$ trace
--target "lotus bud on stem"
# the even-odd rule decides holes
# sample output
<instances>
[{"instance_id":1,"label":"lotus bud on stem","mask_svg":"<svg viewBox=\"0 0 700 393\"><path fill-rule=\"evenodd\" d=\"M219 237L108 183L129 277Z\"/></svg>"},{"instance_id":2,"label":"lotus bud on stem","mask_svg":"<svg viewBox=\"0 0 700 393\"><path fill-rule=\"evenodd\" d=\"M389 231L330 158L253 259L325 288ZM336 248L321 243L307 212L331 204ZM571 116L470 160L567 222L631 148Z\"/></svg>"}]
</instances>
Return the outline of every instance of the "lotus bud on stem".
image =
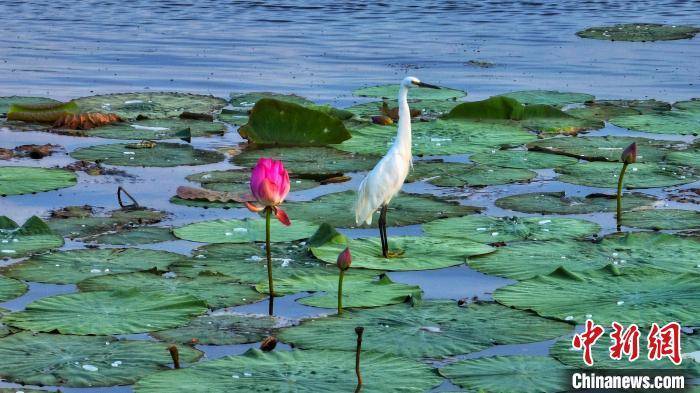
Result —
<instances>
[{"instance_id":1,"label":"lotus bud on stem","mask_svg":"<svg viewBox=\"0 0 700 393\"><path fill-rule=\"evenodd\" d=\"M357 380L358 391L363 383L361 374L360 365L360 356L361 352L362 338L365 327L359 326L355 328L355 332L357 336L356 360L355 369Z\"/></svg>"},{"instance_id":2,"label":"lotus bud on stem","mask_svg":"<svg viewBox=\"0 0 700 393\"><path fill-rule=\"evenodd\" d=\"M172 345L168 347L168 350L170 354L173 361L174 367L176 369L180 369L179 352L176 345Z\"/></svg>"},{"instance_id":3,"label":"lotus bud on stem","mask_svg":"<svg viewBox=\"0 0 700 393\"><path fill-rule=\"evenodd\" d=\"M617 191L616 222L617 231L621 231L622 209L622 193L623 179L628 165L636 162L637 155L637 151L636 142L634 142L622 151L621 160L623 164L618 180Z\"/></svg>"},{"instance_id":4,"label":"lotus bud on stem","mask_svg":"<svg viewBox=\"0 0 700 393\"><path fill-rule=\"evenodd\" d=\"M350 251L347 246L344 251L339 254L337 258L337 266L339 269L338 295L338 303L337 310L339 315L342 315L343 310L342 307L342 297L344 274L349 268L351 264L352 260Z\"/></svg>"}]
</instances>

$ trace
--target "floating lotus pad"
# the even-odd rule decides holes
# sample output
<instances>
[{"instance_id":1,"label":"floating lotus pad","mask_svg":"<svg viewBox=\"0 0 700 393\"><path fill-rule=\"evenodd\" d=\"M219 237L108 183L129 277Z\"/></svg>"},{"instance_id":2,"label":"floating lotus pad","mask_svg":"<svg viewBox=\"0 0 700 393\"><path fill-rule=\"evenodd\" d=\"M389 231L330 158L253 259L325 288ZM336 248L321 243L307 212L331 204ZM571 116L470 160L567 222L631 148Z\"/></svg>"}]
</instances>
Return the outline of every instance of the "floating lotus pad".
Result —
<instances>
[{"instance_id":1,"label":"floating lotus pad","mask_svg":"<svg viewBox=\"0 0 700 393\"><path fill-rule=\"evenodd\" d=\"M631 233L617 233L606 236L600 244L602 255L599 259L611 262L619 268L636 267L653 267L670 272L683 273L700 273L697 261L697 256L700 251L700 240L694 237L686 237L662 233L644 232L633 232Z\"/></svg>"},{"instance_id":2,"label":"floating lotus pad","mask_svg":"<svg viewBox=\"0 0 700 393\"><path fill-rule=\"evenodd\" d=\"M700 211L696 211L675 209L656 209L652 210L640 210L627 213L622 216L622 225L632 227L659 230L679 230L700 229Z\"/></svg>"},{"instance_id":3,"label":"floating lotus pad","mask_svg":"<svg viewBox=\"0 0 700 393\"><path fill-rule=\"evenodd\" d=\"M416 162L407 179L408 182L419 181L423 180L436 186L451 187L485 186L505 184L520 182L526 182L536 177L537 173L526 169L506 168L483 165L468 164L449 162Z\"/></svg>"},{"instance_id":4,"label":"floating lotus pad","mask_svg":"<svg viewBox=\"0 0 700 393\"><path fill-rule=\"evenodd\" d=\"M74 336L54 334L35 334L28 332L22 332L0 339L0 376L9 381L24 384L44 386L91 387L121 385L128 385L147 375L160 370L167 370L172 361L168 352L168 344L139 340L121 340L107 336ZM200 351L185 346L178 348L181 362L186 363L194 363L203 355ZM13 392L26 391L25 389L14 389Z\"/></svg>"},{"instance_id":5,"label":"floating lotus pad","mask_svg":"<svg viewBox=\"0 0 700 393\"><path fill-rule=\"evenodd\" d=\"M569 377L571 372L570 368L549 357L541 356L493 356L480 358L464 360L451 364L439 369L440 374L448 378L454 383L471 391L498 393L520 392L525 393L556 392L564 392L570 389Z\"/></svg>"},{"instance_id":6,"label":"floating lotus pad","mask_svg":"<svg viewBox=\"0 0 700 393\"><path fill-rule=\"evenodd\" d=\"M378 159L377 157L353 154L326 147L300 147L295 148L272 148L256 150L246 150L231 159L234 164L250 168L255 166L259 158L266 157L283 161L286 169L293 175L304 177L327 177L348 172L366 171L372 168Z\"/></svg>"},{"instance_id":7,"label":"floating lotus pad","mask_svg":"<svg viewBox=\"0 0 700 393\"><path fill-rule=\"evenodd\" d=\"M519 280L527 279L542 274L547 274L562 266L572 271L590 270L603 266L610 261L600 259L600 252L593 243L570 240L551 240L547 241L533 241L515 242L503 247L499 247L495 253L469 258L468 265L474 269L484 273Z\"/></svg>"},{"instance_id":8,"label":"floating lotus pad","mask_svg":"<svg viewBox=\"0 0 700 393\"><path fill-rule=\"evenodd\" d=\"M404 226L428 222L436 219L466 215L478 212L479 208L461 205L455 202L448 202L435 197L401 193L392 200L388 210L387 219L389 226ZM320 224L327 223L335 227L354 227L358 226L355 221L354 206L357 197L355 191L347 191L339 193L327 194L307 202L287 202L283 207L293 221L300 219ZM373 222L378 218L378 213L376 213Z\"/></svg>"},{"instance_id":9,"label":"floating lotus pad","mask_svg":"<svg viewBox=\"0 0 700 393\"><path fill-rule=\"evenodd\" d=\"M250 189L251 171L247 169L240 170L223 170L204 172L187 176L187 180L201 183L202 187L208 189L216 191L237 193L241 194L250 193ZM291 178L291 192L301 191L313 188L320 184L316 181L308 179Z\"/></svg>"},{"instance_id":10,"label":"floating lotus pad","mask_svg":"<svg viewBox=\"0 0 700 393\"><path fill-rule=\"evenodd\" d=\"M479 303L461 307L454 301L435 301L423 301L416 305L401 304L375 309L347 311L341 316L305 320L298 326L282 329L279 334L280 339L297 347L308 349L326 349L354 351L356 346L355 337L351 334L355 326L364 326L363 351L385 353L412 358L437 358L479 351L494 345L526 343L554 338L572 331L573 325L540 318L531 313L512 309L493 303Z\"/></svg>"},{"instance_id":11,"label":"floating lotus pad","mask_svg":"<svg viewBox=\"0 0 700 393\"><path fill-rule=\"evenodd\" d=\"M63 238L52 231L40 218L33 216L29 219L20 227L16 223L5 216L0 216L0 258L20 258L35 253L61 247L64 243Z\"/></svg>"},{"instance_id":12,"label":"floating lotus pad","mask_svg":"<svg viewBox=\"0 0 700 393\"><path fill-rule=\"evenodd\" d=\"M265 241L265 220L257 219L247 219L243 220L233 219L221 219L217 220L197 222L173 230L174 235L184 240L207 243L236 243L259 242ZM291 226L287 227L276 220L271 220L271 242L287 242L307 238L315 232L317 225L301 220L293 220Z\"/></svg>"},{"instance_id":13,"label":"floating lotus pad","mask_svg":"<svg viewBox=\"0 0 700 393\"><path fill-rule=\"evenodd\" d=\"M459 98L468 95L464 91L442 87L439 89L415 88L410 90L408 96L410 100L426 100L430 99L435 100L446 100ZM399 91L399 84L388 84L386 85L381 85L361 88L353 91L353 95L363 97L385 98L390 99L396 99Z\"/></svg>"},{"instance_id":14,"label":"floating lotus pad","mask_svg":"<svg viewBox=\"0 0 700 393\"><path fill-rule=\"evenodd\" d=\"M6 324L26 330L42 332L52 332L57 331L62 334L89 335L102 335L140 333L167 329L187 324L192 318L207 311L206 304L202 301L189 295L178 295L131 290L110 292L105 291L80 293L47 297L29 304L25 310L5 316L2 321Z\"/></svg>"},{"instance_id":15,"label":"floating lotus pad","mask_svg":"<svg viewBox=\"0 0 700 393\"><path fill-rule=\"evenodd\" d=\"M413 298L420 298L421 290L419 286L415 286L393 282L389 277L384 275L377 279L375 274L354 269L344 275L343 308L357 308L378 307L405 302ZM338 296L338 272L327 274L299 274L275 280L274 287L276 295L285 295L303 292L317 292L311 296L300 299L300 303L311 306L329 308L337 308ZM256 286L257 290L263 293L268 291L267 282L263 281Z\"/></svg>"},{"instance_id":16,"label":"floating lotus pad","mask_svg":"<svg viewBox=\"0 0 700 393\"><path fill-rule=\"evenodd\" d=\"M264 98L256 102L249 115L248 123L242 126L238 130L241 136L250 142L260 145L299 146L323 146L334 143L339 143L352 137L339 118L329 115L323 111L299 105L295 103L268 98Z\"/></svg>"},{"instance_id":17,"label":"floating lotus pad","mask_svg":"<svg viewBox=\"0 0 700 393\"><path fill-rule=\"evenodd\" d=\"M527 169L540 169L551 168L574 164L579 161L574 158L521 150L493 150L495 151L479 153L469 156L471 161L484 165L510 168Z\"/></svg>"},{"instance_id":18,"label":"floating lotus pad","mask_svg":"<svg viewBox=\"0 0 700 393\"><path fill-rule=\"evenodd\" d=\"M255 302L261 300L264 296L255 291L251 286L238 283L235 278L209 273L202 273L194 278L180 277L170 277L166 274L138 272L132 273L99 276L82 281L77 285L81 291L104 291L127 290L139 290L143 292L149 292L153 291L171 295L185 294L193 296L206 302L210 308L218 308L231 307Z\"/></svg>"},{"instance_id":19,"label":"floating lotus pad","mask_svg":"<svg viewBox=\"0 0 700 393\"><path fill-rule=\"evenodd\" d=\"M238 208L242 208L245 206L239 202L226 202L214 201L202 200L184 199L177 196L174 196L170 198L169 202L177 205L181 205L191 207L202 208L207 209L212 208L233 209Z\"/></svg>"},{"instance_id":20,"label":"floating lotus pad","mask_svg":"<svg viewBox=\"0 0 700 393\"><path fill-rule=\"evenodd\" d=\"M100 235L92 239L95 243L114 245L136 245L158 243L168 241L177 240L172 234L170 228L160 227L139 227L133 229L117 233Z\"/></svg>"},{"instance_id":21,"label":"floating lotus pad","mask_svg":"<svg viewBox=\"0 0 700 393\"><path fill-rule=\"evenodd\" d=\"M165 251L130 248L111 248L107 249L85 249L55 252L33 257L23 262L9 266L4 273L8 276L27 281L60 284L74 284L85 279L97 276L122 273L127 273L152 269L165 270L169 265L186 258L182 255Z\"/></svg>"},{"instance_id":22,"label":"floating lotus pad","mask_svg":"<svg viewBox=\"0 0 700 393\"><path fill-rule=\"evenodd\" d=\"M352 268L361 268L381 270L399 271L436 269L463 264L466 257L491 253L496 249L485 244L464 240L429 237L399 236L389 237L389 249L392 254L389 258L382 258L379 239L351 239L350 246L353 256ZM312 253L318 258L328 263L335 264L338 255L346 246L345 242L337 238L319 247L311 247Z\"/></svg>"},{"instance_id":23,"label":"floating lotus pad","mask_svg":"<svg viewBox=\"0 0 700 393\"><path fill-rule=\"evenodd\" d=\"M567 156L590 161L605 161L620 162L622 151L632 143L637 143L637 162L658 162L663 160L664 156L673 150L682 147L685 143L679 142L642 138L611 136L595 137L557 138L545 139L528 144L528 149Z\"/></svg>"},{"instance_id":24,"label":"floating lotus pad","mask_svg":"<svg viewBox=\"0 0 700 393\"><path fill-rule=\"evenodd\" d=\"M20 96L4 96L0 98L0 114L6 114L12 104L30 105L58 103L59 101L53 99L42 97Z\"/></svg>"},{"instance_id":25,"label":"floating lotus pad","mask_svg":"<svg viewBox=\"0 0 700 393\"><path fill-rule=\"evenodd\" d=\"M267 278L266 261L266 255L263 245L246 243L228 244L223 243L204 246L193 251L193 258L178 262L170 267L180 276L195 277L204 272L223 274L233 278L243 283L256 284ZM313 257L303 244L295 243L273 243L270 248L273 259L273 273L276 279L287 277L294 274L308 274L323 271L324 264ZM336 268L332 266L331 272L337 272Z\"/></svg>"},{"instance_id":26,"label":"floating lotus pad","mask_svg":"<svg viewBox=\"0 0 700 393\"><path fill-rule=\"evenodd\" d=\"M9 327L1 323L0 324L0 337L4 337L11 334L12 332ZM1 308L0 309L0 318L1 320L2 316L7 314L11 311Z\"/></svg>"},{"instance_id":27,"label":"floating lotus pad","mask_svg":"<svg viewBox=\"0 0 700 393\"><path fill-rule=\"evenodd\" d=\"M77 238L81 238L98 235L106 233L118 233L141 225L157 223L165 217L165 213L160 211L143 208L131 208L111 211L108 216L94 216L90 210L84 210L80 207L68 207L73 209L74 213L70 213L68 217L64 218L55 217L47 221L48 226L54 231L64 237Z\"/></svg>"},{"instance_id":28,"label":"floating lotus pad","mask_svg":"<svg viewBox=\"0 0 700 393\"><path fill-rule=\"evenodd\" d=\"M426 122L412 123L412 151L414 155L449 155L484 152L504 147L515 147L536 140L536 136L519 126L460 120L437 120ZM352 130L353 138L335 147L341 150L350 152L379 155L384 155L394 141L396 134L396 127L392 127L377 125L373 125Z\"/></svg>"},{"instance_id":29,"label":"floating lotus pad","mask_svg":"<svg viewBox=\"0 0 700 393\"><path fill-rule=\"evenodd\" d=\"M614 212L616 208L616 196L596 193L581 197L577 196L567 196L563 192L540 192L520 194L500 198L495 201L496 206L506 209L528 213L553 214L586 214L600 212ZM637 193L628 193L623 195L623 209L627 210L642 207L652 206L657 200L654 196Z\"/></svg>"},{"instance_id":30,"label":"floating lotus pad","mask_svg":"<svg viewBox=\"0 0 700 393\"><path fill-rule=\"evenodd\" d=\"M140 380L134 387L135 393L163 392L249 392L259 390L262 385L271 391L304 392L354 392L357 382L353 369L355 364L355 355L349 352L335 351L278 351L266 353L256 349L252 349L240 356L231 356L198 364L185 369L156 373ZM362 362L363 392L424 392L441 383L442 379L427 365L403 358L363 351Z\"/></svg>"},{"instance_id":31,"label":"floating lotus pad","mask_svg":"<svg viewBox=\"0 0 700 393\"><path fill-rule=\"evenodd\" d=\"M27 285L20 281L10 278L4 276L0 276L0 302L4 302L18 297L25 293L27 290Z\"/></svg>"},{"instance_id":32,"label":"floating lotus pad","mask_svg":"<svg viewBox=\"0 0 700 393\"><path fill-rule=\"evenodd\" d=\"M586 102L584 107L568 109L566 112L577 117L593 120L608 120L614 117L634 115L666 111L671 109L671 105L665 102L650 99L648 100L598 100L590 102Z\"/></svg>"},{"instance_id":33,"label":"floating lotus pad","mask_svg":"<svg viewBox=\"0 0 700 393\"><path fill-rule=\"evenodd\" d=\"M271 335L275 334L276 329L287 323L283 320L275 317L234 314L221 314L217 315L207 315L196 318L188 325L182 327L151 333L160 340L185 344L210 345L228 345L258 342Z\"/></svg>"},{"instance_id":34,"label":"floating lotus pad","mask_svg":"<svg viewBox=\"0 0 700 393\"><path fill-rule=\"evenodd\" d=\"M499 96L512 98L523 104L530 105L535 104L552 105L550 106L561 107L570 104L584 103L596 99L593 95L583 93L565 92L546 90L525 90L521 91L516 91L503 94Z\"/></svg>"},{"instance_id":35,"label":"floating lotus pad","mask_svg":"<svg viewBox=\"0 0 700 393\"><path fill-rule=\"evenodd\" d=\"M170 92L145 92L141 93L124 93L84 97L74 100L79 106L82 112L96 112L115 113L125 119L135 119L140 116L152 119L159 119L179 116L182 112L203 113L210 114L222 108L227 104L226 100L212 96Z\"/></svg>"},{"instance_id":36,"label":"floating lotus pad","mask_svg":"<svg viewBox=\"0 0 700 393\"><path fill-rule=\"evenodd\" d=\"M627 24L618 24L610 26L603 26L593 27L580 31L576 33L579 37L592 39L616 41L628 41L639 42L667 40L689 39L694 37L696 33L700 32L700 29L692 26L656 24L648 23L629 23Z\"/></svg>"},{"instance_id":37,"label":"floating lotus pad","mask_svg":"<svg viewBox=\"0 0 700 393\"><path fill-rule=\"evenodd\" d=\"M618 126L638 131L642 131L651 133L693 135L700 133L700 100L695 99L688 101L684 101L678 102L673 105L673 110L638 115L614 117L609 121Z\"/></svg>"},{"instance_id":38,"label":"floating lotus pad","mask_svg":"<svg viewBox=\"0 0 700 393\"><path fill-rule=\"evenodd\" d=\"M685 166L689 166L693 167L698 170L700 170L700 150L696 149L690 149L685 151L672 152L668 154L666 158L669 163L676 165Z\"/></svg>"},{"instance_id":39,"label":"floating lotus pad","mask_svg":"<svg viewBox=\"0 0 700 393\"><path fill-rule=\"evenodd\" d=\"M449 112L453 108L460 103L459 101L449 100L428 99L424 100L412 101L409 105L411 110L420 110L422 116L437 117ZM383 103L386 102L388 107L392 109L398 106L396 99L392 100L384 101L375 101L354 105L346 109L361 118L371 118L371 116L381 115L383 114L382 109ZM412 92L408 94L412 96Z\"/></svg>"},{"instance_id":40,"label":"floating lotus pad","mask_svg":"<svg viewBox=\"0 0 700 393\"><path fill-rule=\"evenodd\" d=\"M0 196L17 195L49 191L73 186L77 183L77 179L74 173L61 169L31 167L9 166L0 166Z\"/></svg>"},{"instance_id":41,"label":"floating lotus pad","mask_svg":"<svg viewBox=\"0 0 700 393\"><path fill-rule=\"evenodd\" d=\"M543 316L582 324L590 317L597 323L608 327L614 320L623 325L634 323L641 327L648 326L652 323L664 324L673 321L678 322L683 326L697 326L700 322L697 310L700 305L700 298L696 295L700 289L700 281L697 274L691 273L678 274L651 268L628 268L621 271L611 264L600 269L587 272L574 272L561 268L547 275L541 276L496 290L493 296L498 302L516 308L532 310Z\"/></svg>"},{"instance_id":42,"label":"floating lotus pad","mask_svg":"<svg viewBox=\"0 0 700 393\"><path fill-rule=\"evenodd\" d=\"M156 143L152 148L143 143L119 143L93 146L77 149L71 153L71 157L80 160L93 161L108 165L131 166L172 167L186 165L204 165L219 162L224 159L224 154L214 151L195 149L191 145L172 143Z\"/></svg>"},{"instance_id":43,"label":"floating lotus pad","mask_svg":"<svg viewBox=\"0 0 700 393\"><path fill-rule=\"evenodd\" d=\"M599 233L600 225L585 220L549 217L493 217L477 215L469 216L437 220L423 225L423 231L429 236L465 239L483 243L495 243L525 240L552 240L566 238L581 238Z\"/></svg>"},{"instance_id":44,"label":"floating lotus pad","mask_svg":"<svg viewBox=\"0 0 700 393\"><path fill-rule=\"evenodd\" d=\"M141 140L146 139L151 140L194 137L217 135L221 135L225 132L226 128L223 123L216 123L204 121L176 119L155 119L153 120L145 120L133 121L126 123L118 123L99 127L86 131L86 135L91 136L114 139L128 139Z\"/></svg>"},{"instance_id":45,"label":"floating lotus pad","mask_svg":"<svg viewBox=\"0 0 700 393\"><path fill-rule=\"evenodd\" d=\"M245 115L247 115L249 112L259 100L267 98L275 99L281 101L293 103L304 106L315 104L306 98L293 94L284 94L269 92L250 92L248 93L230 93L230 103L233 108L232 111Z\"/></svg>"},{"instance_id":46,"label":"floating lotus pad","mask_svg":"<svg viewBox=\"0 0 700 393\"><path fill-rule=\"evenodd\" d=\"M623 187L628 189L633 188L651 188L664 187L689 183L699 180L697 175L682 167L655 163L636 163L630 165L625 174ZM554 169L559 175L557 179L564 182L593 187L610 188L616 188L621 167L621 163L601 162L590 162L571 165Z\"/></svg>"}]
</instances>

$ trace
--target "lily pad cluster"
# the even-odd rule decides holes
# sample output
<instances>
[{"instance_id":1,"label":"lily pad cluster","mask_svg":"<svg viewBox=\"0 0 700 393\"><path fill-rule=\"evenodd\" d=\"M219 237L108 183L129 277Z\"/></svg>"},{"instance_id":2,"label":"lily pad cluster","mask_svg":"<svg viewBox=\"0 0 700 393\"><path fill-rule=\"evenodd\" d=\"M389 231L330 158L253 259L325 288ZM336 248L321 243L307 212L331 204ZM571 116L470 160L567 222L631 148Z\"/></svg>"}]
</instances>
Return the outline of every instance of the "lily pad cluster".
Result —
<instances>
[{"instance_id":1,"label":"lily pad cluster","mask_svg":"<svg viewBox=\"0 0 700 393\"><path fill-rule=\"evenodd\" d=\"M637 115L613 117L610 121L615 125L637 131L662 134L697 135L700 133L700 100L696 99L686 101L674 102L672 110L647 113Z\"/></svg>"},{"instance_id":2,"label":"lily pad cluster","mask_svg":"<svg viewBox=\"0 0 700 393\"><path fill-rule=\"evenodd\" d=\"M63 237L55 233L46 223L34 215L21 226L5 216L0 216L0 257L5 258L18 258L48 250L58 248L64 244Z\"/></svg>"},{"instance_id":3,"label":"lily pad cluster","mask_svg":"<svg viewBox=\"0 0 700 393\"><path fill-rule=\"evenodd\" d=\"M90 161L108 165L123 166L165 167L205 165L223 161L224 155L215 151L196 149L187 144L143 141L134 143L123 143L100 145L77 149L71 153L71 157L80 160Z\"/></svg>"},{"instance_id":4,"label":"lily pad cluster","mask_svg":"<svg viewBox=\"0 0 700 393\"><path fill-rule=\"evenodd\" d=\"M143 226L160 222L165 216L165 212L149 209L132 207L111 211L104 215L98 215L94 213L92 208L88 206L70 206L52 213L53 217L47 221L49 228L64 237L88 239L108 244L119 244L118 236L125 236L127 240L131 236L139 237L129 232L139 229L153 228ZM152 233L161 232L159 236L164 237L163 231L152 231ZM110 243L110 237L114 240Z\"/></svg>"},{"instance_id":5,"label":"lily pad cluster","mask_svg":"<svg viewBox=\"0 0 700 393\"><path fill-rule=\"evenodd\" d=\"M647 23L627 23L608 26L591 27L576 33L579 37L593 39L615 41L626 41L639 42L669 40L688 39L693 38L700 30L700 28L682 25L671 25Z\"/></svg>"}]
</instances>

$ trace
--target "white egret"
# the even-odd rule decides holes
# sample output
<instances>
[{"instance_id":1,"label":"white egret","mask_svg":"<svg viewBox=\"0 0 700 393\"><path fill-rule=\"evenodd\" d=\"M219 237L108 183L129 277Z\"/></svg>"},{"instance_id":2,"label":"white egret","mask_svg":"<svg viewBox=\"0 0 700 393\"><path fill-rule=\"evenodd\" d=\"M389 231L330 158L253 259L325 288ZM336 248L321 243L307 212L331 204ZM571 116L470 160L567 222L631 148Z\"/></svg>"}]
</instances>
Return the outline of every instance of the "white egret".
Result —
<instances>
[{"instance_id":1,"label":"white egret","mask_svg":"<svg viewBox=\"0 0 700 393\"><path fill-rule=\"evenodd\" d=\"M393 144L386 154L367 175L360 184L357 194L357 201L355 207L355 218L358 225L362 223L371 224L374 212L380 210L378 224L380 235L383 257L387 258L389 254L386 227L386 217L388 205L394 196L400 191L412 165L412 159L411 146L412 142L411 117L408 102L408 90L413 87L422 87L439 89L439 87L422 82L414 77L406 77L401 82L398 95L399 118L397 135Z\"/></svg>"}]
</instances>

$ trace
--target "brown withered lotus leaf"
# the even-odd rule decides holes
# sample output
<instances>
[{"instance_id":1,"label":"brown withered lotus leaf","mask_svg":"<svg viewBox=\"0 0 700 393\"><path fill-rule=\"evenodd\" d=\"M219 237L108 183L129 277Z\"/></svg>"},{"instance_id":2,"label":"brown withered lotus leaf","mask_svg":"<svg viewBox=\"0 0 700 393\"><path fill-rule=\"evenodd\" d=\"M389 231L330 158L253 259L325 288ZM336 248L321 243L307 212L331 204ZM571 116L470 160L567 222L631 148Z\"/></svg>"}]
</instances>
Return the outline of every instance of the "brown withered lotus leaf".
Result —
<instances>
[{"instance_id":1,"label":"brown withered lotus leaf","mask_svg":"<svg viewBox=\"0 0 700 393\"><path fill-rule=\"evenodd\" d=\"M92 112L94 113L84 113L76 114L66 113L54 122L54 127L71 129L76 130L87 130L101 126L111 124L117 122L121 122L122 120L119 116L113 113L107 113L107 114Z\"/></svg>"},{"instance_id":2,"label":"brown withered lotus leaf","mask_svg":"<svg viewBox=\"0 0 700 393\"><path fill-rule=\"evenodd\" d=\"M238 202L242 203L253 199L252 195L217 191L187 186L181 186L177 188L176 194L179 198L187 200L205 200L211 202L220 202L224 203L233 202Z\"/></svg>"},{"instance_id":3,"label":"brown withered lotus leaf","mask_svg":"<svg viewBox=\"0 0 700 393\"><path fill-rule=\"evenodd\" d=\"M381 110L382 114L390 118L394 121L398 121L399 117L399 108L397 107L393 108L389 108L387 103L383 100ZM410 118L418 117L423 113L420 109L410 109Z\"/></svg>"}]
</instances>

